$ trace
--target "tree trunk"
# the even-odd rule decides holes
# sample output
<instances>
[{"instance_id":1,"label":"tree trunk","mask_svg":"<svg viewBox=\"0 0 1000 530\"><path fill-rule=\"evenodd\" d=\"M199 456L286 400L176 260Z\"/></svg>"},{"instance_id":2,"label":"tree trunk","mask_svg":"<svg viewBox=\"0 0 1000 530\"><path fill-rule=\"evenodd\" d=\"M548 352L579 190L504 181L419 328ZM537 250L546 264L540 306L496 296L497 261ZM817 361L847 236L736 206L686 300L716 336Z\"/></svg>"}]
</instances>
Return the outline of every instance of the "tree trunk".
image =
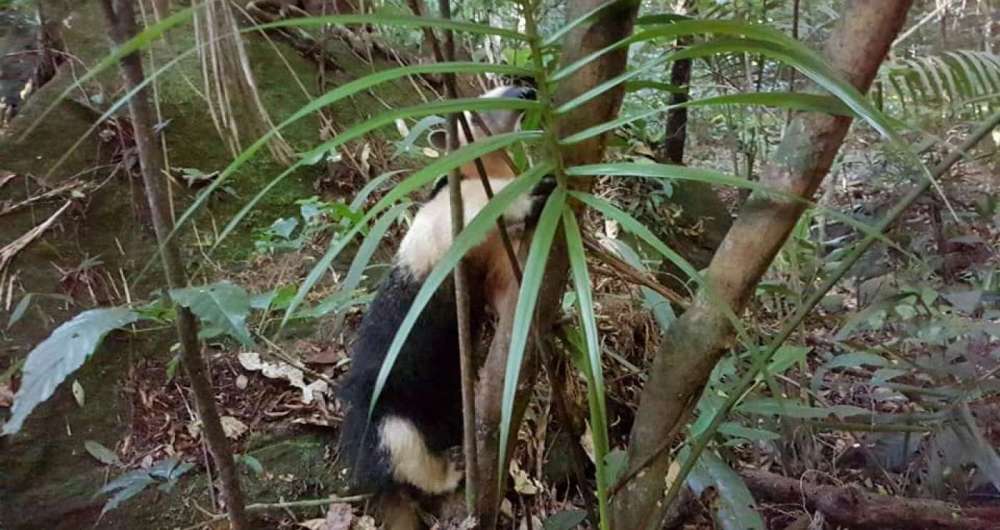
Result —
<instances>
[{"instance_id":1,"label":"tree trunk","mask_svg":"<svg viewBox=\"0 0 1000 530\"><path fill-rule=\"evenodd\" d=\"M719 303L727 303L738 316L805 208L801 203L778 200L756 193L747 201L711 263L705 278L717 299L711 300L701 290L692 306L666 332L643 389L629 448L629 466L649 465L619 492L614 501L614 527L623 530L644 529L657 523L649 520L662 498L670 460L668 451L662 450L665 440L699 396L713 368L731 343L734 330ZM911 0L851 0L828 43L826 52L829 63L862 93L869 87L896 34L904 22ZM850 118L806 113L795 114L773 160L763 171L761 182L766 187L805 198L811 197L828 171L851 122Z\"/></svg>"},{"instance_id":2,"label":"tree trunk","mask_svg":"<svg viewBox=\"0 0 1000 530\"><path fill-rule=\"evenodd\" d=\"M249 528L235 463L216 408L208 369L201 355L196 319L188 309L177 306L176 324L181 347L181 358L193 392L205 439L219 473L221 490L225 501L233 530L244 530ZM148 87L140 90L128 101L145 190L148 201L168 286L172 288L186 287L187 280L183 262L175 239L164 243L171 231L173 224L165 197L163 170L163 154L157 143L153 127L155 120L149 100ZM113 41L119 46L137 34L132 0L101 0L109 25ZM131 53L121 59L121 71L127 89L131 90L143 83L144 77L141 59L139 53Z\"/></svg>"},{"instance_id":3,"label":"tree trunk","mask_svg":"<svg viewBox=\"0 0 1000 530\"><path fill-rule=\"evenodd\" d=\"M499 428L503 383L515 303L509 303L499 314L496 333L482 372L477 400L480 475L482 482L478 506L481 528L488 530L496 527L498 510L503 495L502 486L495 478L501 469L499 459ZM626 0L609 6L590 20L581 24L567 35L563 43L562 65L566 65L631 35L639 4L637 0ZM540 336L549 333L558 315L567 277L568 263L562 231L558 230L546 268L535 313L534 328ZM627 61L627 50L621 49L604 55L560 82L554 97L556 103L568 101L603 82L624 72ZM563 137L612 119L617 115L624 94L621 86L609 91L561 117L558 125L559 135ZM524 363L510 433L516 433L522 417L525 404L535 381L538 364L530 340ZM562 156L566 166L600 162L607 141L604 134L563 150ZM605 0L580 0L569 4L565 19L570 22L603 4Z\"/></svg>"}]
</instances>

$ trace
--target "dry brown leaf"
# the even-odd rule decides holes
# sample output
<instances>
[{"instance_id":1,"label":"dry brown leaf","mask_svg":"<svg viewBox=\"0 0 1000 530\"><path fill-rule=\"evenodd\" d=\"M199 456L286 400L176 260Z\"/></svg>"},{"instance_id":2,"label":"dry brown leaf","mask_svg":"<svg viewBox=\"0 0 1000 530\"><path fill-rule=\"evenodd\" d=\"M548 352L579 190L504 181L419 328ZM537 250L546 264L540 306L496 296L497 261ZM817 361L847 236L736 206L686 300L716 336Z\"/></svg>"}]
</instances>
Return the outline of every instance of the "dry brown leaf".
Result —
<instances>
[{"instance_id":1,"label":"dry brown leaf","mask_svg":"<svg viewBox=\"0 0 1000 530\"><path fill-rule=\"evenodd\" d=\"M329 508L325 518L324 525L319 528L322 530L350 530L355 517L351 505L344 503L334 503Z\"/></svg>"}]
</instances>

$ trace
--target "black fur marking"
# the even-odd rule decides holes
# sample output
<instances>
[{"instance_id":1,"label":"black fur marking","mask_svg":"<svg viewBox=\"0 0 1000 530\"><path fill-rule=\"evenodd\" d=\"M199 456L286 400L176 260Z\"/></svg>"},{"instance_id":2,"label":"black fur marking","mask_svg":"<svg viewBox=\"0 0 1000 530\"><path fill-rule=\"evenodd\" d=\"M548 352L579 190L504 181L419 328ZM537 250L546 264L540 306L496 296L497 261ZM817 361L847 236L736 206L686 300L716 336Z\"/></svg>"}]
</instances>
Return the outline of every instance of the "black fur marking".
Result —
<instances>
[{"instance_id":1,"label":"black fur marking","mask_svg":"<svg viewBox=\"0 0 1000 530\"><path fill-rule=\"evenodd\" d=\"M352 365L339 395L349 407L341 430L340 455L349 463L351 488L358 492L392 491L401 486L393 480L387 451L379 447L379 426L385 415L395 415L411 421L423 436L430 451L443 456L448 449L461 444L462 438L461 388L454 288L450 280L442 284L423 310L402 348L369 421L368 412L373 388L389 347L421 287L408 271L396 265L384 280L362 321L351 357ZM473 299L473 323L482 322L482 300Z\"/></svg>"},{"instance_id":2,"label":"black fur marking","mask_svg":"<svg viewBox=\"0 0 1000 530\"><path fill-rule=\"evenodd\" d=\"M448 186L448 175L442 175L435 180L428 200L434 198L440 191Z\"/></svg>"},{"instance_id":3,"label":"black fur marking","mask_svg":"<svg viewBox=\"0 0 1000 530\"><path fill-rule=\"evenodd\" d=\"M537 100L537 92L535 88L528 86L513 86L504 91L500 96L501 97L526 99L529 100Z\"/></svg>"}]
</instances>

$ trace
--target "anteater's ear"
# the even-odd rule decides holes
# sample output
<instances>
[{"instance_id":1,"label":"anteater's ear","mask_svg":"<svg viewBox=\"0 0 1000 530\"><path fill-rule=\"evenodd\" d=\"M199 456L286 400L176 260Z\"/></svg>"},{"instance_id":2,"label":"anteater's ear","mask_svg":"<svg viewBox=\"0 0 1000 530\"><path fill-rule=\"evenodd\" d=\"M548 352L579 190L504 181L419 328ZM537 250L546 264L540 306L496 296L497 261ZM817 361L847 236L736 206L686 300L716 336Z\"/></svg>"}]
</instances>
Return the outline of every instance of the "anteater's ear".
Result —
<instances>
[{"instance_id":1,"label":"anteater's ear","mask_svg":"<svg viewBox=\"0 0 1000 530\"><path fill-rule=\"evenodd\" d=\"M431 131L428 135L428 141L432 147L440 151L445 152L448 150L448 143L447 132L442 129L437 129Z\"/></svg>"}]
</instances>

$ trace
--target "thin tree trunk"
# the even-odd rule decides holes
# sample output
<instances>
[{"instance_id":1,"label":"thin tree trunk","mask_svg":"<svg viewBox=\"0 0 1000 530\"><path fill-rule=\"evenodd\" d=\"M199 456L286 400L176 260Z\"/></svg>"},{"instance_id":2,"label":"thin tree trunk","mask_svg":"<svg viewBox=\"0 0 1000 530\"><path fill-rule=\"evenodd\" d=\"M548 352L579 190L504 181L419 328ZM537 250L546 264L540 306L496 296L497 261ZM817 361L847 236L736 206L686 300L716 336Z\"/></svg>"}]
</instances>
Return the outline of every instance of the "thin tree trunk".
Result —
<instances>
[{"instance_id":1,"label":"thin tree trunk","mask_svg":"<svg viewBox=\"0 0 1000 530\"><path fill-rule=\"evenodd\" d=\"M490 530L496 527L498 510L503 494L502 485L493 477L499 477L499 469L506 469L506 461L501 468L499 460L499 428L503 382L516 300L516 295L510 303L500 306L496 333L482 371L477 399L480 476L483 480L478 505L481 529ZM626 0L609 6L602 12L569 33L563 43L562 64L567 65L630 35L639 5L637 0ZM558 230L553 244L540 291L533 325L536 333L543 336L549 333L558 315L567 277L568 263L562 231ZM611 52L592 62L560 83L555 94L556 103L568 101L603 82L624 72L627 61L627 49ZM561 117L558 126L560 136L566 136L612 119L617 115L623 95L622 87L609 91ZM532 341L529 341L521 374L510 433L517 433L527 400L537 375L538 364ZM607 139L601 135L565 150L562 154L566 166L600 162ZM606 0L579 0L568 4L566 20L570 22L603 4ZM589 187L589 182L583 182L584 187Z\"/></svg>"},{"instance_id":2,"label":"thin tree trunk","mask_svg":"<svg viewBox=\"0 0 1000 530\"><path fill-rule=\"evenodd\" d=\"M727 303L738 316L804 209L803 205L754 193L746 203L709 266L705 279L717 299L710 299L701 291L692 306L666 332L642 393L629 448L630 467L647 466L619 492L614 501L614 527L623 530L647 528L657 503L661 501L670 460L665 440L699 396L713 368L732 342L733 329L720 303ZM904 22L912 0L852 0L829 41L826 52L831 65L863 93L869 87L895 36ZM851 122L850 118L801 113L795 115L774 158L763 171L761 181L766 187L807 198L811 197L827 173Z\"/></svg>"},{"instance_id":3,"label":"thin tree trunk","mask_svg":"<svg viewBox=\"0 0 1000 530\"><path fill-rule=\"evenodd\" d=\"M177 318L176 325L181 347L181 358L191 385L206 441L220 476L220 486L227 508L231 525L234 530L244 530L249 528L235 463L214 402L214 395L207 367L201 354L197 333L197 323L192 313L185 308L177 306ZM143 180L168 286L174 288L187 286L187 280L183 262L175 241L163 242L171 232L173 224L165 197L163 170L163 153L159 150L153 129L155 120L149 100L148 87L140 90L128 101ZM119 46L137 34L132 0L101 0L110 27L112 39ZM144 76L141 58L137 52L121 58L121 69L126 88L130 90L142 84Z\"/></svg>"},{"instance_id":4,"label":"thin tree trunk","mask_svg":"<svg viewBox=\"0 0 1000 530\"><path fill-rule=\"evenodd\" d=\"M665 128L666 132L661 151L660 158L666 162L679 165L683 163L686 140L686 129L688 113L687 107L674 107L668 111ZM685 103L690 99L688 85L690 81L692 64L690 59L683 59L672 63L670 75L670 83L678 87L683 87L684 91L672 93L669 104L673 106ZM679 39L678 44L682 47L690 43L690 38Z\"/></svg>"},{"instance_id":5,"label":"thin tree trunk","mask_svg":"<svg viewBox=\"0 0 1000 530\"><path fill-rule=\"evenodd\" d=\"M671 93L669 105L675 106L668 111L665 123L665 137L657 157L662 161L679 165L683 164L684 153L686 141L686 129L688 113L687 107L675 107L687 102L690 98L689 87L691 77L692 59L682 59L671 63L670 84L684 91ZM695 4L693 0L685 0L681 8L684 15L694 15ZM692 43L690 36L678 38L677 47L682 49Z\"/></svg>"}]
</instances>

